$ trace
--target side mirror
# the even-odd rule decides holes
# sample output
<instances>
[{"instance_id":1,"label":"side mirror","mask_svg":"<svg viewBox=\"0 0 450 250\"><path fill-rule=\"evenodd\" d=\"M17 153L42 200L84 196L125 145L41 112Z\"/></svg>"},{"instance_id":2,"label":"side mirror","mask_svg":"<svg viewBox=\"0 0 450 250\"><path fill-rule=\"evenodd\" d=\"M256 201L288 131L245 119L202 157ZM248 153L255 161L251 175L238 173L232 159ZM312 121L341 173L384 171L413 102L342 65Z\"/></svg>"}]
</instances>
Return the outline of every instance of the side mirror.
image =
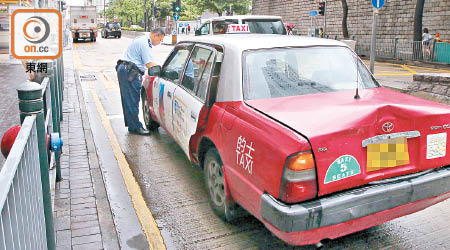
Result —
<instances>
[{"instance_id":1,"label":"side mirror","mask_svg":"<svg viewBox=\"0 0 450 250\"><path fill-rule=\"evenodd\" d=\"M197 36L201 35L201 30L199 29L198 28L195 32L195 36Z\"/></svg>"},{"instance_id":2,"label":"side mirror","mask_svg":"<svg viewBox=\"0 0 450 250\"><path fill-rule=\"evenodd\" d=\"M156 65L151 67L148 69L148 75L151 76L160 76L161 72L161 67L160 65Z\"/></svg>"}]
</instances>

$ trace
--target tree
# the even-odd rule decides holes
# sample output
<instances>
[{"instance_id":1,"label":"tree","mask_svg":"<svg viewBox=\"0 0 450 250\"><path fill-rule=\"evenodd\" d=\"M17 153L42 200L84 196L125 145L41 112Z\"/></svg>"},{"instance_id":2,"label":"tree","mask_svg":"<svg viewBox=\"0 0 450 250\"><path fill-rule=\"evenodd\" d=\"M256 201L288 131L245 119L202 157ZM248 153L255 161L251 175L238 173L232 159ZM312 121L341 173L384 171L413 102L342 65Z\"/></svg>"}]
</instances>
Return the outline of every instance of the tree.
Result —
<instances>
[{"instance_id":1,"label":"tree","mask_svg":"<svg viewBox=\"0 0 450 250\"><path fill-rule=\"evenodd\" d=\"M421 41L422 39L422 22L423 12L425 0L417 0L415 9L414 22L414 32L413 37L414 41Z\"/></svg>"},{"instance_id":2,"label":"tree","mask_svg":"<svg viewBox=\"0 0 450 250\"><path fill-rule=\"evenodd\" d=\"M423 12L425 0L417 0L415 9L414 22L414 29L413 40L416 41L421 41L422 39L422 22ZM420 43L414 43L413 50L414 59L422 59L423 57L422 48L422 44Z\"/></svg>"},{"instance_id":3,"label":"tree","mask_svg":"<svg viewBox=\"0 0 450 250\"><path fill-rule=\"evenodd\" d=\"M251 6L252 0L243 0L239 1L231 0L185 0L186 4L192 6L197 6L196 8L200 11L199 16L203 12L207 10L216 13L221 17L222 13L230 9L231 7L233 14L247 14L249 11L249 6Z\"/></svg>"},{"instance_id":4,"label":"tree","mask_svg":"<svg viewBox=\"0 0 450 250\"><path fill-rule=\"evenodd\" d=\"M345 0L341 0L342 4L343 12L342 27L343 35L344 39L349 39L348 27L347 26L348 8L347 1Z\"/></svg>"}]
</instances>

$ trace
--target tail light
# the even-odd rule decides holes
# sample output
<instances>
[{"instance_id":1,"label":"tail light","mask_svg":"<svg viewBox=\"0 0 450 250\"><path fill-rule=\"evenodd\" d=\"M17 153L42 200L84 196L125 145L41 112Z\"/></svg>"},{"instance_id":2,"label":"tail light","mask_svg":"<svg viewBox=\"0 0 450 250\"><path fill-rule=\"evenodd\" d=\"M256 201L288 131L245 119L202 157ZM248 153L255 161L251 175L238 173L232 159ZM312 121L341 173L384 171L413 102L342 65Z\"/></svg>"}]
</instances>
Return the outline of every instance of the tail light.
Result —
<instances>
[{"instance_id":1,"label":"tail light","mask_svg":"<svg viewBox=\"0 0 450 250\"><path fill-rule=\"evenodd\" d=\"M292 155L287 158L284 168L280 188L280 199L287 203L294 203L314 198L317 194L316 170L313 156L311 150L297 153Z\"/></svg>"}]
</instances>

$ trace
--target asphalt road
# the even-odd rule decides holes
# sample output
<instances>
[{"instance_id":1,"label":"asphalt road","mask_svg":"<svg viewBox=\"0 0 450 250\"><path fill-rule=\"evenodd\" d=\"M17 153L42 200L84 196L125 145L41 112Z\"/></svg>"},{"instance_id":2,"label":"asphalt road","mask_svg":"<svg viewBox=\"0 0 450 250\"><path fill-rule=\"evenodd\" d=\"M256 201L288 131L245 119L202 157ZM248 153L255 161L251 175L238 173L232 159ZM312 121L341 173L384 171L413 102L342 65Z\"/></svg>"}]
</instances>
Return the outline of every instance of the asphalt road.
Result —
<instances>
[{"instance_id":1,"label":"asphalt road","mask_svg":"<svg viewBox=\"0 0 450 250\"><path fill-rule=\"evenodd\" d=\"M75 44L73 48L75 69L80 77L84 79L82 83L83 88L90 88L97 94L107 119L134 176L141 189L144 200L156 221L167 249L314 249L313 246L294 247L287 245L273 235L257 220L250 216L243 218L232 224L223 222L213 213L208 204L207 194L203 184L203 172L191 165L179 146L161 129L147 137L129 134L124 126L118 84L114 68L116 62L123 54L131 39L124 37L120 39L103 39L99 37L96 43L82 42ZM325 242L325 249L449 249L450 223L450 201L446 201L423 211L397 219L375 227L330 241ZM412 79L412 70L432 72L436 70L423 68L412 68L408 66L376 64L376 77L382 80L406 82ZM173 47L161 45L153 48L153 55L158 63L162 63Z\"/></svg>"}]
</instances>

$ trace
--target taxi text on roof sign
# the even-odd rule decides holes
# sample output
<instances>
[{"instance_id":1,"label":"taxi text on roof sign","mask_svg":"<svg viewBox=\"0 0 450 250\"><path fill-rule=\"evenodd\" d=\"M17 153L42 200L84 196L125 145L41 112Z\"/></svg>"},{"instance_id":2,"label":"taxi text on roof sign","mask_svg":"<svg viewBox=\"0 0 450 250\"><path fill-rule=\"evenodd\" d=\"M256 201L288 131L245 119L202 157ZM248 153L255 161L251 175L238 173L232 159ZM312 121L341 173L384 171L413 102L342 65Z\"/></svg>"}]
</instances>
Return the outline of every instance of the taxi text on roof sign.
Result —
<instances>
[{"instance_id":1,"label":"taxi text on roof sign","mask_svg":"<svg viewBox=\"0 0 450 250\"><path fill-rule=\"evenodd\" d=\"M249 28L247 24L229 24L227 29L227 33L250 33Z\"/></svg>"}]
</instances>

